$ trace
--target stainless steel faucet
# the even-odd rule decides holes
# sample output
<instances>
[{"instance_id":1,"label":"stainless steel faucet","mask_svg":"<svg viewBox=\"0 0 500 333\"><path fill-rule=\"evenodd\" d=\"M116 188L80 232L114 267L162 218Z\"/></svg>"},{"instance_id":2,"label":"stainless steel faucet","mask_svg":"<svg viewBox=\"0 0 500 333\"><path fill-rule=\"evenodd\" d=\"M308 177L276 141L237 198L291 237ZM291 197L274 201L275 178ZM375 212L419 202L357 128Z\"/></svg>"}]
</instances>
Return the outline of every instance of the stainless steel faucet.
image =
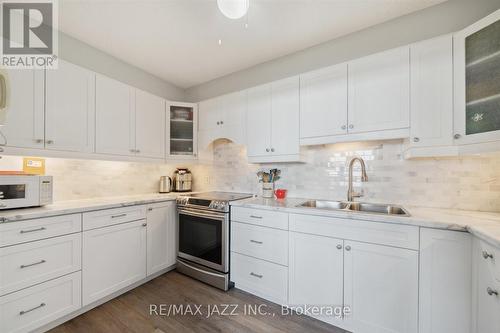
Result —
<instances>
[{"instance_id":1,"label":"stainless steel faucet","mask_svg":"<svg viewBox=\"0 0 500 333\"><path fill-rule=\"evenodd\" d=\"M366 172L366 168L364 160L360 157L354 157L350 160L349 165L349 174L347 198L348 201L353 201L353 198L362 196L362 193L358 193L353 190L353 166L356 161L360 161L359 162L361 166L361 181L365 182L369 180L368 179Z\"/></svg>"}]
</instances>

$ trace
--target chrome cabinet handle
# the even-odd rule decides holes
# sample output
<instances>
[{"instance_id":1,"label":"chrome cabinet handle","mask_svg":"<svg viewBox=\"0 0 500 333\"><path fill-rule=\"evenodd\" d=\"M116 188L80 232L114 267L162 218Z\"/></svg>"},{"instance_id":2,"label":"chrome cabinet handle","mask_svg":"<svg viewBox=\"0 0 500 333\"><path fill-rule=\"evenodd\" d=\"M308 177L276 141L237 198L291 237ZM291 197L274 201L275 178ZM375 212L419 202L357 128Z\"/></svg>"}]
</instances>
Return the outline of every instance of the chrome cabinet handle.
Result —
<instances>
[{"instance_id":1,"label":"chrome cabinet handle","mask_svg":"<svg viewBox=\"0 0 500 333\"><path fill-rule=\"evenodd\" d=\"M262 219L262 216L250 215L251 218L260 219Z\"/></svg>"},{"instance_id":2,"label":"chrome cabinet handle","mask_svg":"<svg viewBox=\"0 0 500 333\"><path fill-rule=\"evenodd\" d=\"M40 305L30 309L22 311L19 312L19 315L23 315L35 310L46 306L46 304L45 303L41 303Z\"/></svg>"},{"instance_id":3,"label":"chrome cabinet handle","mask_svg":"<svg viewBox=\"0 0 500 333\"><path fill-rule=\"evenodd\" d=\"M413 142L417 143L421 140L417 137L414 137L413 140Z\"/></svg>"},{"instance_id":4,"label":"chrome cabinet handle","mask_svg":"<svg viewBox=\"0 0 500 333\"><path fill-rule=\"evenodd\" d=\"M42 231L47 229L44 227L42 227L40 228L28 230L21 230L20 232L21 234L33 232Z\"/></svg>"},{"instance_id":5,"label":"chrome cabinet handle","mask_svg":"<svg viewBox=\"0 0 500 333\"><path fill-rule=\"evenodd\" d=\"M258 244L263 244L263 242L261 241L254 240L250 240L250 242Z\"/></svg>"},{"instance_id":6,"label":"chrome cabinet handle","mask_svg":"<svg viewBox=\"0 0 500 333\"><path fill-rule=\"evenodd\" d=\"M351 249L351 248L348 244L345 248L346 251L350 251Z\"/></svg>"},{"instance_id":7,"label":"chrome cabinet handle","mask_svg":"<svg viewBox=\"0 0 500 333\"><path fill-rule=\"evenodd\" d=\"M111 218L118 218L127 216L127 214L126 213L122 213L124 214L112 215Z\"/></svg>"},{"instance_id":8,"label":"chrome cabinet handle","mask_svg":"<svg viewBox=\"0 0 500 333\"><path fill-rule=\"evenodd\" d=\"M354 127L353 123L352 125L351 123L349 126L349 129L353 129Z\"/></svg>"},{"instance_id":9,"label":"chrome cabinet handle","mask_svg":"<svg viewBox=\"0 0 500 333\"><path fill-rule=\"evenodd\" d=\"M342 245L340 244L339 244L335 247L340 250L341 248L342 250Z\"/></svg>"},{"instance_id":10,"label":"chrome cabinet handle","mask_svg":"<svg viewBox=\"0 0 500 333\"><path fill-rule=\"evenodd\" d=\"M145 227L147 226L147 223L143 223L142 226Z\"/></svg>"},{"instance_id":11,"label":"chrome cabinet handle","mask_svg":"<svg viewBox=\"0 0 500 333\"><path fill-rule=\"evenodd\" d=\"M493 254L489 253L486 251L482 251L482 255L484 259L488 259L489 258L493 259Z\"/></svg>"},{"instance_id":12,"label":"chrome cabinet handle","mask_svg":"<svg viewBox=\"0 0 500 333\"><path fill-rule=\"evenodd\" d=\"M342 125L341 128L343 130L344 130L348 127L346 125Z\"/></svg>"},{"instance_id":13,"label":"chrome cabinet handle","mask_svg":"<svg viewBox=\"0 0 500 333\"><path fill-rule=\"evenodd\" d=\"M30 264L22 265L20 265L21 270L22 269L33 266L45 263L47 261L45 260L41 260L41 261Z\"/></svg>"},{"instance_id":14,"label":"chrome cabinet handle","mask_svg":"<svg viewBox=\"0 0 500 333\"><path fill-rule=\"evenodd\" d=\"M498 291L495 290L490 287L488 287L487 290L486 289L488 295L493 296L493 295L497 296L499 295Z\"/></svg>"},{"instance_id":15,"label":"chrome cabinet handle","mask_svg":"<svg viewBox=\"0 0 500 333\"><path fill-rule=\"evenodd\" d=\"M461 137L461 135L459 134L455 134L454 137L454 139L460 139Z\"/></svg>"},{"instance_id":16,"label":"chrome cabinet handle","mask_svg":"<svg viewBox=\"0 0 500 333\"><path fill-rule=\"evenodd\" d=\"M253 272L251 272L250 275L258 278L262 278L263 276L264 275L260 275Z\"/></svg>"}]
</instances>

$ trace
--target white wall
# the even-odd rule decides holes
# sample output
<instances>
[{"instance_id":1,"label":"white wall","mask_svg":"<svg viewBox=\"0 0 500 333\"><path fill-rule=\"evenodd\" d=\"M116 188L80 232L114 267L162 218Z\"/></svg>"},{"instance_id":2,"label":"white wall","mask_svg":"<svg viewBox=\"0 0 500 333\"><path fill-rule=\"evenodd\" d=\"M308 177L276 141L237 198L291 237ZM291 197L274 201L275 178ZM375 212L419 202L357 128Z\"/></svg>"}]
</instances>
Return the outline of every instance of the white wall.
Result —
<instances>
[{"instance_id":1,"label":"white wall","mask_svg":"<svg viewBox=\"0 0 500 333\"><path fill-rule=\"evenodd\" d=\"M272 60L191 88L186 89L186 96L188 100L195 102L227 93L244 89L275 80L299 74L311 70L331 65L366 55L459 30L494 11L500 8L500 0L450 0L443 3L354 33L301 51Z\"/></svg>"},{"instance_id":2,"label":"white wall","mask_svg":"<svg viewBox=\"0 0 500 333\"><path fill-rule=\"evenodd\" d=\"M186 99L185 90L176 86L138 68L114 57L68 35L61 33L59 35L59 56L63 59L94 71L100 73L136 87L167 99L177 101L183 101Z\"/></svg>"}]
</instances>

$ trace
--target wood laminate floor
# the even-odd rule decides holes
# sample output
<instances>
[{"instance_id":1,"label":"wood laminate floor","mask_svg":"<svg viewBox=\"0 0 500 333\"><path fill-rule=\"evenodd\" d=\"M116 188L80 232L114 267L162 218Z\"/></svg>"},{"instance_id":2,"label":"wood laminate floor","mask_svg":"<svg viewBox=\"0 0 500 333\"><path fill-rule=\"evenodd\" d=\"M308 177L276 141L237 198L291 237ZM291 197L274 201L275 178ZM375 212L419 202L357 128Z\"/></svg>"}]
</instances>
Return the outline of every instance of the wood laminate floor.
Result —
<instances>
[{"instance_id":1,"label":"wood laminate floor","mask_svg":"<svg viewBox=\"0 0 500 333\"><path fill-rule=\"evenodd\" d=\"M345 331L309 317L296 315L282 315L280 306L236 289L224 292L187 277L176 272L169 272L149 282L79 316L53 329L49 333L138 333L201 332L301 332L319 332L344 333ZM150 313L150 304L158 305L157 310L158 315ZM250 308L255 310L260 304L262 315L250 313ZM172 314L173 309L172 304L177 305L176 311L183 311L187 314ZM201 315L196 309L195 305L200 306ZM159 304L165 304L162 310Z\"/></svg>"}]
</instances>

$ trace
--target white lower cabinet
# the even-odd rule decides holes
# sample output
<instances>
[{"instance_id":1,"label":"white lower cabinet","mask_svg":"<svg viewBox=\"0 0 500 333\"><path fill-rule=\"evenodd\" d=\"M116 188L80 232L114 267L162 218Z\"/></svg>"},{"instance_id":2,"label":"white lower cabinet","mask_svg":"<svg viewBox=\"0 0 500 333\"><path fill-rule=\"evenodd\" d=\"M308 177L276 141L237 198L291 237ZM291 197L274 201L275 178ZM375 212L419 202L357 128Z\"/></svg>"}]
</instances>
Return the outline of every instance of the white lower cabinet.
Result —
<instances>
[{"instance_id":1,"label":"white lower cabinet","mask_svg":"<svg viewBox=\"0 0 500 333\"><path fill-rule=\"evenodd\" d=\"M279 304L287 304L287 291L288 271L287 267L259 259L233 252L231 252L231 279L239 289L246 291Z\"/></svg>"},{"instance_id":2,"label":"white lower cabinet","mask_svg":"<svg viewBox=\"0 0 500 333\"><path fill-rule=\"evenodd\" d=\"M436 333L443 332L466 333L471 332L471 290L472 286L471 275L471 253L472 249L471 234L464 232L421 228L420 236L419 309L419 333Z\"/></svg>"},{"instance_id":3,"label":"white lower cabinet","mask_svg":"<svg viewBox=\"0 0 500 333\"><path fill-rule=\"evenodd\" d=\"M149 204L147 210L147 274L148 276L175 264L176 260L176 209L175 202L164 202L166 203Z\"/></svg>"},{"instance_id":4,"label":"white lower cabinet","mask_svg":"<svg viewBox=\"0 0 500 333\"><path fill-rule=\"evenodd\" d=\"M473 262L473 333L496 333L500 332L500 278L496 275L500 262L500 249L496 249L484 242L474 239Z\"/></svg>"},{"instance_id":5,"label":"white lower cabinet","mask_svg":"<svg viewBox=\"0 0 500 333\"><path fill-rule=\"evenodd\" d=\"M5 333L14 333L30 332L57 319L73 312L81 308L81 272L76 272L71 274L9 294L0 298L0 332Z\"/></svg>"},{"instance_id":6,"label":"white lower cabinet","mask_svg":"<svg viewBox=\"0 0 500 333\"><path fill-rule=\"evenodd\" d=\"M339 239L293 232L290 232L289 239L289 306L293 307L300 307L313 306L326 307L322 310L327 311L327 307L337 307L341 308L343 304L343 274L344 265L343 240ZM338 326L341 318L326 314L313 317Z\"/></svg>"},{"instance_id":7,"label":"white lower cabinet","mask_svg":"<svg viewBox=\"0 0 500 333\"><path fill-rule=\"evenodd\" d=\"M83 305L87 305L145 278L146 274L146 230L147 224L145 219L91 230L83 232L83 252L82 277L83 281L82 285Z\"/></svg>"}]
</instances>

